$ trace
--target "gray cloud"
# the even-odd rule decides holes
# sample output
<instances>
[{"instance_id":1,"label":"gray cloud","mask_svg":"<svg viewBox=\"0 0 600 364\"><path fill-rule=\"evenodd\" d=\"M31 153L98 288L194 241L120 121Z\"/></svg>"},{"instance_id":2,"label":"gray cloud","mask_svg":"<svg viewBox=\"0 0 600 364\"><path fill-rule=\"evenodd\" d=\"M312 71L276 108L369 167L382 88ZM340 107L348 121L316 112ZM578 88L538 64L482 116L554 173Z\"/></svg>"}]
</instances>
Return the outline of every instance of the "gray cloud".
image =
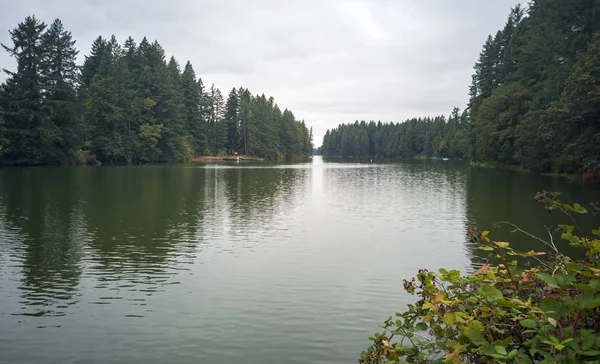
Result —
<instances>
[{"instance_id":1,"label":"gray cloud","mask_svg":"<svg viewBox=\"0 0 600 364\"><path fill-rule=\"evenodd\" d=\"M454 106L465 107L472 68L487 36L502 27L511 7L516 4L516 0L483 1L479 0L301 0L255 0L200 1L114 0L23 0L4 7L0 15L0 42L9 43L8 31L31 13L48 23L58 16L77 39L81 62L89 51L92 40L99 35L108 36L114 33L122 43L130 35L138 41L144 36L160 41L168 55L174 55L182 65L189 59L207 86L214 82L226 95L232 87L244 86L255 92L274 96L280 107L291 109L296 116L315 128L315 144L319 145L326 130L342 122L361 120L401 121L413 117L448 114ZM14 69L14 61L4 53L0 55L0 68Z\"/></svg>"}]
</instances>

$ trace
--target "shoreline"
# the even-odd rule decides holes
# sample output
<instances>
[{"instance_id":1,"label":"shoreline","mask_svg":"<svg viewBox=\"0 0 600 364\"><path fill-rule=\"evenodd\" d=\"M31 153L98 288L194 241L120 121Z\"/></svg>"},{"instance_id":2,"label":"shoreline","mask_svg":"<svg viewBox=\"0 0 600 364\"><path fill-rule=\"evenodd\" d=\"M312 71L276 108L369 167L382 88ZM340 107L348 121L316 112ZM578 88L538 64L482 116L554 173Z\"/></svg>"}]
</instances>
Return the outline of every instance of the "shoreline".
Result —
<instances>
[{"instance_id":1,"label":"shoreline","mask_svg":"<svg viewBox=\"0 0 600 364\"><path fill-rule=\"evenodd\" d=\"M197 156L192 158L191 161L193 163L207 163L212 162L233 161L264 161L266 159L252 156L236 155L226 155L224 156Z\"/></svg>"}]
</instances>

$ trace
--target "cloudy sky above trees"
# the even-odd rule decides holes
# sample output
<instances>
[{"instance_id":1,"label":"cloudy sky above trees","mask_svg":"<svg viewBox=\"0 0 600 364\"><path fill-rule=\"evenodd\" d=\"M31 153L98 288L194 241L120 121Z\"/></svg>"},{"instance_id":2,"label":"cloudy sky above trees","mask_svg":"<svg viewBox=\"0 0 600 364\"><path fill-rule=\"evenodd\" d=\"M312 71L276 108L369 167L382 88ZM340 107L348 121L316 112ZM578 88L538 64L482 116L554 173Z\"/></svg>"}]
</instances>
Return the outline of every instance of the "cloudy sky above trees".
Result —
<instances>
[{"instance_id":1,"label":"cloudy sky above trees","mask_svg":"<svg viewBox=\"0 0 600 364\"><path fill-rule=\"evenodd\" d=\"M501 29L515 0L252 0L193 1L185 0L21 0L4 7L0 15L0 42L10 44L8 32L27 16L32 14L49 24L58 16L77 41L80 63L95 37L115 34L121 43L130 35L139 42L143 36L158 40L169 56L173 54L183 67L188 59L207 86L213 83L226 95L232 87L245 86L253 92L275 97L281 108L290 108L298 119L304 119L315 131L315 145L320 145L326 130L340 123L361 120L402 121L411 117L449 114L453 106L465 107L472 70L487 35ZM3 50L0 54L0 68L15 69L14 62Z\"/></svg>"}]
</instances>

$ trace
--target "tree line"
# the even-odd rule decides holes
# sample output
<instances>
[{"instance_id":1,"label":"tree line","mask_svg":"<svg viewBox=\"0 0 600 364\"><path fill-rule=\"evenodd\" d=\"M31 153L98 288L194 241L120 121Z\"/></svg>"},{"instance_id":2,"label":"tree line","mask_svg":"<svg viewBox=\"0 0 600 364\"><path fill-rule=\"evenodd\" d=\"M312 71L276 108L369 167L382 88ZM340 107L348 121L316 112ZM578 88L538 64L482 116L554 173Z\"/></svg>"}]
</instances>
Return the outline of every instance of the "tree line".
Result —
<instances>
[{"instance_id":1,"label":"tree line","mask_svg":"<svg viewBox=\"0 0 600 364\"><path fill-rule=\"evenodd\" d=\"M79 66L76 61L78 53L72 35L57 18L50 26L31 15L10 32L11 45L1 45L16 61L16 71L5 70L7 77L0 87L0 165L80 164L100 162L114 164L173 162L190 160L193 156L236 153L274 159L303 157L312 154L312 131L289 110L281 110L272 96L254 95L245 87L233 88L225 99L220 90L213 85L206 87L188 60L182 70L174 56L167 61L164 49L157 41L151 42L144 38L138 44L131 36L121 45L115 37L95 39L83 65Z\"/></svg>"},{"instance_id":2,"label":"tree line","mask_svg":"<svg viewBox=\"0 0 600 364\"><path fill-rule=\"evenodd\" d=\"M503 28L487 38L474 69L467 108L462 112L455 107L448 117L442 116L411 119L402 123L358 122L341 125L326 132L321 151L327 156L381 157L386 158L428 156L462 158L501 165L516 165L535 170L561 172L577 172L600 168L600 31L600 0L532 0L527 8L517 6L512 9Z\"/></svg>"}]
</instances>

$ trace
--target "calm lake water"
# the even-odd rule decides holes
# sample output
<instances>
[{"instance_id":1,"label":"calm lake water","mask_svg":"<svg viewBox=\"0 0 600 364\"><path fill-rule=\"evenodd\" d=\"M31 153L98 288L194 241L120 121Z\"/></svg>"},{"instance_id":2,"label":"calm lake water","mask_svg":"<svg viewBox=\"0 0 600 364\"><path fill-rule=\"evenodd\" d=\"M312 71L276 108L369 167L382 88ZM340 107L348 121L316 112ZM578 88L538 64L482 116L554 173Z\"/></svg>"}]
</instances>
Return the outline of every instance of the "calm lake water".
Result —
<instances>
[{"instance_id":1,"label":"calm lake water","mask_svg":"<svg viewBox=\"0 0 600 364\"><path fill-rule=\"evenodd\" d=\"M495 222L507 220L542 235L549 216L533 199L535 192L545 189L563 192L563 200L584 202L600 200L599 194L559 179L514 172L473 168L466 164L435 161L416 161L394 164L355 164L327 163L317 157L309 164L251 166L225 165L72 168L12 168L0 170L0 363L353 363L368 344L368 336L379 329L377 325L412 300L402 289L402 278L412 277L419 268L455 268L467 272L487 258L466 242L466 226L475 224L490 229ZM541 249L535 241L512 235L504 229L491 236L505 236L523 249Z\"/></svg>"}]
</instances>

